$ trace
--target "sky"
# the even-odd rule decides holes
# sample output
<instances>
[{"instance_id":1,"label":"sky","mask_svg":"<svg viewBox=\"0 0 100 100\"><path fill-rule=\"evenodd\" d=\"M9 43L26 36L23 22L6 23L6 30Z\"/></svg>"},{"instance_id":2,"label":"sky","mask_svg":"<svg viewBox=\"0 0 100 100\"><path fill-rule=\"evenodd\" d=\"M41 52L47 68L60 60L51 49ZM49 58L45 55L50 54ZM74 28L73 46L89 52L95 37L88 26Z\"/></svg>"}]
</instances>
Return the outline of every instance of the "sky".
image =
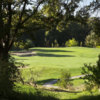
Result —
<instances>
[{"instance_id":1,"label":"sky","mask_svg":"<svg viewBox=\"0 0 100 100\"><path fill-rule=\"evenodd\" d=\"M80 2L80 7L82 7L88 5L92 2L96 0L82 0L81 4ZM99 11L96 11L90 15L93 17L100 17L100 11L98 10ZM32 0L35 1L37 0Z\"/></svg>"},{"instance_id":2,"label":"sky","mask_svg":"<svg viewBox=\"0 0 100 100\"><path fill-rule=\"evenodd\" d=\"M96 0L83 0L83 2L81 2L80 6L83 6L88 5L92 2ZM99 11L96 11L90 15L93 17L100 17L100 11L98 10Z\"/></svg>"},{"instance_id":3,"label":"sky","mask_svg":"<svg viewBox=\"0 0 100 100\"><path fill-rule=\"evenodd\" d=\"M90 4L90 2L94 1L92 0L83 0L83 4L86 5Z\"/></svg>"}]
</instances>

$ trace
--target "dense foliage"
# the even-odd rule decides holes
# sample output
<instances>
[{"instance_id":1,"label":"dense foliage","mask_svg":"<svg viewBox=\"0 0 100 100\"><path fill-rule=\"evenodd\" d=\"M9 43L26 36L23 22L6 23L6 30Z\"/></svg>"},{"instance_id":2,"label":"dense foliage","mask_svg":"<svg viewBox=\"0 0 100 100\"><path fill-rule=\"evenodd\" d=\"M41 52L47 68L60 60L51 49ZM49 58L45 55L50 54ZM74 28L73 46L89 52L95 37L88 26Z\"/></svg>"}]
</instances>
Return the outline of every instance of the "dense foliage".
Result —
<instances>
[{"instance_id":1,"label":"dense foliage","mask_svg":"<svg viewBox=\"0 0 100 100\"><path fill-rule=\"evenodd\" d=\"M100 45L100 37L98 37L94 32L90 32L92 33L90 34L86 37L85 44L86 46L91 47L95 47Z\"/></svg>"},{"instance_id":2,"label":"dense foliage","mask_svg":"<svg viewBox=\"0 0 100 100\"><path fill-rule=\"evenodd\" d=\"M17 47L21 49L28 49L29 47L36 46L48 46L52 47L65 46L66 41L70 39L75 38L75 40L68 41L70 42L67 44L73 46L78 45L77 40L79 43L79 45L85 45L85 39L88 34L90 34L90 30L94 30L92 31L99 36L100 32L100 28L98 27L100 24L100 19L98 18L94 19L92 25L93 27L89 26L87 22L90 15L89 14L89 9L90 11L92 7L94 11L99 9L100 5L100 1L99 0L93 1L87 8L87 6L83 8L79 7L79 3L83 0L67 0L67 3L66 0L0 0L0 95L8 96L7 95L11 89L12 90L14 83L17 78L18 74L18 70L13 59L9 57L9 52L11 49L13 45L16 50ZM28 39L30 38L26 38L25 34L30 34L31 41ZM24 34L25 37L21 39L22 35ZM19 43L20 38L21 40ZM42 35L40 34L43 33ZM68 76L69 78L69 73Z\"/></svg>"},{"instance_id":3,"label":"dense foliage","mask_svg":"<svg viewBox=\"0 0 100 100\"><path fill-rule=\"evenodd\" d=\"M20 81L20 77L19 70L18 70L16 65L14 64L16 63L14 59L15 58L9 57L9 62L1 60L0 61L0 97L7 97L9 93L10 94L11 94L13 90L14 82Z\"/></svg>"},{"instance_id":4,"label":"dense foliage","mask_svg":"<svg viewBox=\"0 0 100 100\"><path fill-rule=\"evenodd\" d=\"M89 89L93 89L93 87L97 86L99 89L100 85L100 56L99 54L98 60L96 64L97 65L85 64L83 68L82 67L83 71L83 72L81 73L85 75L84 80L85 78L85 82L87 86Z\"/></svg>"},{"instance_id":5,"label":"dense foliage","mask_svg":"<svg viewBox=\"0 0 100 100\"><path fill-rule=\"evenodd\" d=\"M70 40L66 41L65 45L69 47L74 46L78 46L78 42L73 38Z\"/></svg>"}]
</instances>

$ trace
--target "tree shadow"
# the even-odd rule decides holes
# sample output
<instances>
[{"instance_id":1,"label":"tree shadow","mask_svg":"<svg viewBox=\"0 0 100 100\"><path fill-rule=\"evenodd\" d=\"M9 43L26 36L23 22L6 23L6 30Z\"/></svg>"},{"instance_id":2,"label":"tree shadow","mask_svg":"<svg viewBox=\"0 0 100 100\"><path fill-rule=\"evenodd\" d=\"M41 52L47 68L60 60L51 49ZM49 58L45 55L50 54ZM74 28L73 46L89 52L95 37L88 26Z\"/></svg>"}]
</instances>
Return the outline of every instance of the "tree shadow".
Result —
<instances>
[{"instance_id":1,"label":"tree shadow","mask_svg":"<svg viewBox=\"0 0 100 100\"><path fill-rule=\"evenodd\" d=\"M46 83L57 79L47 79L45 80L37 81L37 84L42 85Z\"/></svg>"},{"instance_id":2,"label":"tree shadow","mask_svg":"<svg viewBox=\"0 0 100 100\"><path fill-rule=\"evenodd\" d=\"M72 55L63 55L55 54L51 54L41 53L37 53L37 56L46 57L76 57Z\"/></svg>"},{"instance_id":3,"label":"tree shadow","mask_svg":"<svg viewBox=\"0 0 100 100\"><path fill-rule=\"evenodd\" d=\"M23 55L19 55L17 56L23 57L27 57L36 56L36 54L21 54Z\"/></svg>"},{"instance_id":4,"label":"tree shadow","mask_svg":"<svg viewBox=\"0 0 100 100\"><path fill-rule=\"evenodd\" d=\"M52 92L67 92L67 93L80 93L80 91L70 91L60 88L59 86L58 88L45 88L45 85L47 83L49 84L49 82L53 81L58 79L47 79L47 80L38 81L37 84L42 85L44 86L43 90L52 91ZM54 83L55 84L57 81ZM59 80L59 79L58 80Z\"/></svg>"},{"instance_id":5,"label":"tree shadow","mask_svg":"<svg viewBox=\"0 0 100 100\"><path fill-rule=\"evenodd\" d=\"M48 95L44 95L40 92L42 91L38 91L35 93L30 93L32 92L27 93L15 92L14 92L10 94L9 93L7 97L1 97L0 95L0 100L59 100L52 95L46 94Z\"/></svg>"},{"instance_id":6,"label":"tree shadow","mask_svg":"<svg viewBox=\"0 0 100 100\"><path fill-rule=\"evenodd\" d=\"M75 52L73 51L63 50L59 50L47 49L30 49L34 51L45 52Z\"/></svg>"},{"instance_id":7,"label":"tree shadow","mask_svg":"<svg viewBox=\"0 0 100 100\"><path fill-rule=\"evenodd\" d=\"M27 59L21 59L19 58L15 60L18 60L16 61L23 60L29 60Z\"/></svg>"},{"instance_id":8,"label":"tree shadow","mask_svg":"<svg viewBox=\"0 0 100 100\"><path fill-rule=\"evenodd\" d=\"M70 91L62 89L56 88L58 89L53 88L55 89L44 89L46 90L54 92L61 92L74 93L82 93L79 91Z\"/></svg>"},{"instance_id":9,"label":"tree shadow","mask_svg":"<svg viewBox=\"0 0 100 100\"><path fill-rule=\"evenodd\" d=\"M52 54L40 53L36 53L38 54L25 54L19 55L17 56L24 57L28 57L35 56L48 57L76 57L72 55L64 55Z\"/></svg>"},{"instance_id":10,"label":"tree shadow","mask_svg":"<svg viewBox=\"0 0 100 100\"><path fill-rule=\"evenodd\" d=\"M55 50L51 49L47 50L49 49L31 49L27 51L19 51L12 53L12 55L16 55L22 57L28 57L35 56L48 57L76 57L72 55L66 55L52 54L53 51L54 52L75 52L73 51L59 50ZM42 53L36 53L32 51L38 51ZM51 52L51 53L47 53L47 52Z\"/></svg>"},{"instance_id":11,"label":"tree shadow","mask_svg":"<svg viewBox=\"0 0 100 100\"><path fill-rule=\"evenodd\" d=\"M12 51L11 54L14 55L23 54L28 53L32 53L33 50L18 50L16 51Z\"/></svg>"},{"instance_id":12,"label":"tree shadow","mask_svg":"<svg viewBox=\"0 0 100 100\"><path fill-rule=\"evenodd\" d=\"M100 100L100 95L95 95L97 96L88 95L90 96L82 96L76 99L62 99L65 100Z\"/></svg>"}]
</instances>

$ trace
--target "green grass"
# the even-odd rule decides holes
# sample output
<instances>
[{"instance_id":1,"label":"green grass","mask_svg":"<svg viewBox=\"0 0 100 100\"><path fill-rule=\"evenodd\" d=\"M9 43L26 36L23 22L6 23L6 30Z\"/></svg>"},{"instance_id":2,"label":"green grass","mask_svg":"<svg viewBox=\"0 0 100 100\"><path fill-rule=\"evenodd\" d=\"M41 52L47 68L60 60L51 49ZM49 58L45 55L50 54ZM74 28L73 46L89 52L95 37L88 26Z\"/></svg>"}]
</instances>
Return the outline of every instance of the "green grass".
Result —
<instances>
[{"instance_id":1,"label":"green grass","mask_svg":"<svg viewBox=\"0 0 100 100\"><path fill-rule=\"evenodd\" d=\"M100 48L94 48L76 47L68 47L66 48L33 48L29 49L33 52L35 52L37 53L33 56L29 55L23 56L25 55L19 56L14 56L16 60L16 61L21 62L27 65L28 67L24 69L21 69L22 74L23 78L27 81L31 76L30 69L34 71L34 76L36 79L38 84L44 84L44 83L53 79L58 79L60 77L61 71L62 70L66 70L70 71L72 76L81 75L81 67L83 67L85 62L86 63L96 64L97 58L98 60L98 56L100 53ZM92 100L91 97L91 93L90 95L87 91L85 91L78 93L60 92L50 92L56 95L56 97L61 99L62 100L86 100L85 97L85 96L89 96L86 98L91 98L89 99L87 100ZM74 86L78 86L84 84L83 80L81 79L75 79L77 80L73 80L73 82ZM98 98L98 94L98 93L94 92L94 98ZM27 92L29 88L27 87L25 87L26 91ZM22 87L21 91L24 91ZM38 74L40 76L37 76L37 72ZM96 99L98 100L100 99Z\"/></svg>"},{"instance_id":2,"label":"green grass","mask_svg":"<svg viewBox=\"0 0 100 100\"><path fill-rule=\"evenodd\" d=\"M67 92L61 91L59 92L55 91L51 91L40 89L38 89L38 91L35 89L31 86L24 85L18 84L17 83L15 90L20 93L20 97L19 98L21 97L22 98L24 99L18 99L16 100L34 100L32 99L37 100L57 100L55 99L59 100L57 99L62 100L100 100L100 92L99 94L98 90L93 91L93 92L92 96L88 91L79 92L81 91L77 92L73 91L65 91ZM37 95L37 91L39 94L39 96Z\"/></svg>"},{"instance_id":3,"label":"green grass","mask_svg":"<svg viewBox=\"0 0 100 100\"><path fill-rule=\"evenodd\" d=\"M36 72L43 72L40 75L39 80L54 79L59 78L59 77L61 70L67 70L71 72L72 76L79 75L81 74L81 67L83 67L84 63L90 63L95 64L98 58L99 52L100 54L100 49L98 48L92 48L76 47L69 47L65 48L32 48L29 50L33 50L31 51L36 52L36 55L32 56L26 55L28 56L15 56L16 60L22 62L26 64L28 64L29 68L25 69L22 69L23 76L26 78L27 78L27 73L29 76L29 70L30 68Z\"/></svg>"}]
</instances>

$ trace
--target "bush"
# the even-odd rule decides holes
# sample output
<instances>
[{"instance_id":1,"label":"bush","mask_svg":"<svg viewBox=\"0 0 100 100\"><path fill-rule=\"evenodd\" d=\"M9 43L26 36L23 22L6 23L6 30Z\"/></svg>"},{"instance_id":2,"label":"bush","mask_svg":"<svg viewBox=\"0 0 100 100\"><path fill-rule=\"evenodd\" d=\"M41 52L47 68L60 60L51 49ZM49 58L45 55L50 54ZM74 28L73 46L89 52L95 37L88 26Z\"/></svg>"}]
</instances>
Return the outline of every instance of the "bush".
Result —
<instances>
[{"instance_id":1,"label":"bush","mask_svg":"<svg viewBox=\"0 0 100 100\"><path fill-rule=\"evenodd\" d=\"M20 75L18 70L16 66L15 67L15 62L14 58L10 57L9 58L8 62L6 61L0 60L0 96L7 97L9 93L10 94L11 93L13 89L14 83L15 82L18 80L19 75Z\"/></svg>"},{"instance_id":2,"label":"bush","mask_svg":"<svg viewBox=\"0 0 100 100\"><path fill-rule=\"evenodd\" d=\"M95 87L100 87L100 56L99 54L99 59L96 64L97 65L90 65L92 64L87 65L89 64L84 64L84 67L82 69L82 74L85 74L84 80L85 80L86 85L90 91L91 89L92 91L93 87L97 86Z\"/></svg>"},{"instance_id":3,"label":"bush","mask_svg":"<svg viewBox=\"0 0 100 100\"><path fill-rule=\"evenodd\" d=\"M29 40L26 40L24 47L26 49L27 49L33 46L32 41L28 39Z\"/></svg>"},{"instance_id":4,"label":"bush","mask_svg":"<svg viewBox=\"0 0 100 100\"><path fill-rule=\"evenodd\" d=\"M61 74L59 82L58 82L61 87L69 89L68 88L72 85L71 80L71 74L67 71L62 71Z\"/></svg>"},{"instance_id":5,"label":"bush","mask_svg":"<svg viewBox=\"0 0 100 100\"><path fill-rule=\"evenodd\" d=\"M89 47L95 47L99 45L100 43L99 44L100 40L100 36L99 38L94 32L90 32L92 33L88 35L85 40L85 45Z\"/></svg>"},{"instance_id":6,"label":"bush","mask_svg":"<svg viewBox=\"0 0 100 100\"><path fill-rule=\"evenodd\" d=\"M57 41L58 40L54 40L54 45L53 43L54 47L59 47L59 45Z\"/></svg>"},{"instance_id":7,"label":"bush","mask_svg":"<svg viewBox=\"0 0 100 100\"><path fill-rule=\"evenodd\" d=\"M14 49L27 49L33 46L33 44L31 40L27 39L28 40L24 41L15 42L13 46Z\"/></svg>"},{"instance_id":8,"label":"bush","mask_svg":"<svg viewBox=\"0 0 100 100\"><path fill-rule=\"evenodd\" d=\"M71 39L67 41L66 40L65 46L71 47L74 46L78 46L78 42L73 38Z\"/></svg>"},{"instance_id":9,"label":"bush","mask_svg":"<svg viewBox=\"0 0 100 100\"><path fill-rule=\"evenodd\" d=\"M100 48L100 46L96 46L96 48Z\"/></svg>"},{"instance_id":10,"label":"bush","mask_svg":"<svg viewBox=\"0 0 100 100\"><path fill-rule=\"evenodd\" d=\"M35 87L36 89L37 86L37 82L36 84L38 77L39 77L41 72L34 71L30 69L29 72L30 73L28 77L27 83Z\"/></svg>"}]
</instances>

